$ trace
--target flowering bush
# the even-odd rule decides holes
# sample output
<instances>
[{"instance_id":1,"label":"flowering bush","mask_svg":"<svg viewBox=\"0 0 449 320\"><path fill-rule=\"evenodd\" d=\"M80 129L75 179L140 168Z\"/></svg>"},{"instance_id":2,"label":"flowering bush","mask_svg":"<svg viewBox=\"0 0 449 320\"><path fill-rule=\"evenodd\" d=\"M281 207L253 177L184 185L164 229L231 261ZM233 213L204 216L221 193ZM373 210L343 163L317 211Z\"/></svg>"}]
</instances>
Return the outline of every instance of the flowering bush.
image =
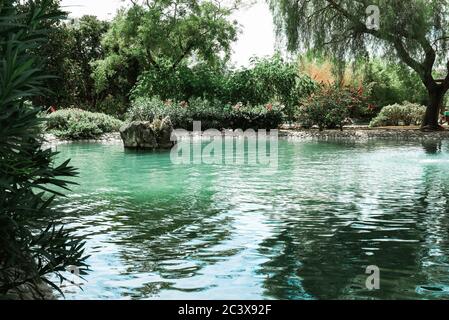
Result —
<instances>
[{"instance_id":1,"label":"flowering bush","mask_svg":"<svg viewBox=\"0 0 449 320\"><path fill-rule=\"evenodd\" d=\"M370 124L371 127L389 126L408 125L420 125L425 115L426 107L418 104L411 103L405 100L402 104L397 104L389 105L383 108L376 118L373 119Z\"/></svg>"},{"instance_id":2,"label":"flowering bush","mask_svg":"<svg viewBox=\"0 0 449 320\"><path fill-rule=\"evenodd\" d=\"M296 114L296 119L303 127L308 128L317 125L320 130L327 129L342 128L346 119L360 117L374 109L374 106L367 104L367 98L369 94L369 90L365 90L361 87L356 89L348 87L343 88L336 86L323 86L321 89L311 95L307 98L302 100Z\"/></svg>"},{"instance_id":3,"label":"flowering bush","mask_svg":"<svg viewBox=\"0 0 449 320\"><path fill-rule=\"evenodd\" d=\"M218 100L210 101L198 98L187 101L176 102L169 100L163 101L156 97L136 99L127 114L127 121L151 121L157 118L163 118L169 116L174 127L181 129L192 130L194 121L201 121L203 130L214 128L215 129L246 129L251 128L256 129L263 128L268 129L277 128L283 121L284 117L282 104L277 103L271 103L256 106L246 105L240 102L233 105L223 105Z\"/></svg>"},{"instance_id":4,"label":"flowering bush","mask_svg":"<svg viewBox=\"0 0 449 320\"><path fill-rule=\"evenodd\" d=\"M163 100L172 98L178 101L202 98L210 101L215 100L221 101L221 105L228 104L235 105L240 102L244 104L257 105L262 105L272 101L278 101L285 106L284 111L290 121L292 118L294 109L301 98L305 97L315 90L317 86L315 82L304 74L298 74L297 63L286 63L278 54L271 58L253 59L250 67L238 70L225 70L209 67L202 63L192 67L180 66L176 70L168 69L151 70L142 74L131 94L131 99L150 98L157 95Z\"/></svg>"}]
</instances>

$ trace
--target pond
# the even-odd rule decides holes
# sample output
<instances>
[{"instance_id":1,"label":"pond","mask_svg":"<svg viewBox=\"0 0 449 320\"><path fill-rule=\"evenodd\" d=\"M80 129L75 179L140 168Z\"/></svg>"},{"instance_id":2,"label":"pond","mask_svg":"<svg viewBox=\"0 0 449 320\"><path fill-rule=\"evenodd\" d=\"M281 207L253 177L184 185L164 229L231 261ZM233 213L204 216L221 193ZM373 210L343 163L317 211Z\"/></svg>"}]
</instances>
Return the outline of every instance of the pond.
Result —
<instances>
[{"instance_id":1,"label":"pond","mask_svg":"<svg viewBox=\"0 0 449 320\"><path fill-rule=\"evenodd\" d=\"M58 219L77 234L87 236L86 249L91 270L80 290L76 288L64 288L66 299L386 299L449 299L449 143L368 142L364 143L308 142L280 140L278 167L262 165L174 165L168 152L146 153L124 151L122 145L82 144L58 145L59 160L72 158L72 164L80 169L80 177L66 199L59 199L57 205L66 215ZM368 290L365 284L367 277L366 268L371 265L380 267L380 290Z\"/></svg>"}]
</instances>

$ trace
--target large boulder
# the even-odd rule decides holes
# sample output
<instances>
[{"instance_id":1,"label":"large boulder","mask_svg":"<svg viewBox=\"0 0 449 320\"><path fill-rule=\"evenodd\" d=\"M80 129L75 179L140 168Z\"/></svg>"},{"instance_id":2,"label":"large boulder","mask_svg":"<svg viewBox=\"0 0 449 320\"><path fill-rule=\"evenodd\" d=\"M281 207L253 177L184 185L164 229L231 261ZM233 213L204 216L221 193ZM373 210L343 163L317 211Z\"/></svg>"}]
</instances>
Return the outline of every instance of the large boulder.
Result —
<instances>
[{"instance_id":1,"label":"large boulder","mask_svg":"<svg viewBox=\"0 0 449 320\"><path fill-rule=\"evenodd\" d=\"M171 139L171 136L173 131L173 127L169 118L161 119L156 119L152 122L148 121L137 121L131 122L123 126L120 130L121 137L124 143L125 148L150 149L169 149L173 147L174 143Z\"/></svg>"},{"instance_id":2,"label":"large boulder","mask_svg":"<svg viewBox=\"0 0 449 320\"><path fill-rule=\"evenodd\" d=\"M163 149L169 149L173 147L174 143L171 139L172 134L174 129L170 119L171 118L167 117L161 120L156 119L151 125L153 131L156 135L156 139L158 144L158 148Z\"/></svg>"}]
</instances>

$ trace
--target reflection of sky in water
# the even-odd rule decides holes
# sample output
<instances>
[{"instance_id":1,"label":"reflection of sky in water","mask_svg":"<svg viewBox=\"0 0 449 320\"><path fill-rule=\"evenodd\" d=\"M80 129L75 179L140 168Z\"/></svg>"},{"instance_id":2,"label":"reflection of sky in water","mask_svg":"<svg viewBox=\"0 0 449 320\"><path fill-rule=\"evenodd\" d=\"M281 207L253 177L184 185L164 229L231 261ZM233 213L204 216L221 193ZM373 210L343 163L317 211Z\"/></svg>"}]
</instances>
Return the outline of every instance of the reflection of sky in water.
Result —
<instances>
[{"instance_id":1,"label":"reflection of sky in water","mask_svg":"<svg viewBox=\"0 0 449 320\"><path fill-rule=\"evenodd\" d=\"M167 152L153 153L124 152L120 145L75 144L59 146L61 160L70 157L81 172L80 185L74 187L68 198L59 200L59 207L68 215L60 220L77 233L88 236L86 252L91 255L88 261L92 269L83 286L84 291L68 290L66 298L90 299L97 298L229 299L412 298L449 298L448 242L449 208L448 145L436 146L407 143L308 143L279 141L279 168L265 166L173 165ZM373 292L364 289L366 265L378 265L381 269L381 290Z\"/></svg>"}]
</instances>

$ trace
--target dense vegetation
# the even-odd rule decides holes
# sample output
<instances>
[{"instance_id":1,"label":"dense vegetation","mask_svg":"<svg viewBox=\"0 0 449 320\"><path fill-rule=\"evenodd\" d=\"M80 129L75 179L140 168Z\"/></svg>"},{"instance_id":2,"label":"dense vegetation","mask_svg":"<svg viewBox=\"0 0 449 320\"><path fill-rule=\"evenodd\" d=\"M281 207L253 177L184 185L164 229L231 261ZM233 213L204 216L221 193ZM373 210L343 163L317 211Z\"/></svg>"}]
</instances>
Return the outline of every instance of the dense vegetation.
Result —
<instances>
[{"instance_id":1,"label":"dense vegetation","mask_svg":"<svg viewBox=\"0 0 449 320\"><path fill-rule=\"evenodd\" d=\"M444 97L449 88L449 60L447 47L449 43L447 32L449 25L449 2L445 0L428 0L392 1L376 0L370 1L336 0L300 0L296 1L284 0L271 0L270 3L278 29L278 33L287 37L289 50L294 51L301 47L306 47L324 51L338 60L342 61L347 60L342 58L357 58L378 55L385 55L394 61L398 61L411 68L426 89L429 102L422 125L423 130L439 130L439 116L443 105ZM381 21L380 26L376 21L375 10L368 10L370 5L377 5L381 15Z\"/></svg>"},{"instance_id":2,"label":"dense vegetation","mask_svg":"<svg viewBox=\"0 0 449 320\"><path fill-rule=\"evenodd\" d=\"M385 106L406 101L426 105L430 102L428 91L419 73L411 67L382 59L357 58L352 66L341 69L344 59L332 55L330 51L310 51L305 55L287 61L276 55L272 57L253 59L247 68L234 69L229 63L230 47L237 37L239 29L237 25L229 19L238 2L226 7L207 0L184 1L137 1L128 9L121 9L109 24L91 16L64 22L53 22L49 24L49 41L35 49L35 53L43 59L48 72L60 76L56 79L44 79L51 92L32 100L44 109L54 106L58 109L75 108L108 114L125 121L126 114L145 103L153 107L156 96L163 101L172 100L176 106L183 101L203 100L218 118L214 120L219 128L229 124L223 115L240 102L251 114L258 115L263 108L257 107L273 103L283 105L283 122L291 122L303 119L306 127L311 123L304 113L311 93L330 92L344 96L348 91L362 90L364 94L363 104L359 104L356 109L339 106L338 111L328 103L331 99L313 99L314 105L323 112L332 109L327 118L352 118L367 123ZM73 126L73 135L66 131L65 136L89 136L77 132L98 132L91 124ZM273 6L281 28L283 14ZM56 8L59 0L50 0L50 4ZM324 127L339 127L340 120L335 123ZM187 115L197 117L203 114L192 112ZM160 114L173 114L173 110L166 110ZM177 117L187 113L179 111Z\"/></svg>"},{"instance_id":3,"label":"dense vegetation","mask_svg":"<svg viewBox=\"0 0 449 320\"><path fill-rule=\"evenodd\" d=\"M124 121L152 120L169 116L175 128L193 129L193 121L202 121L202 129L264 129L277 128L284 123L297 122L307 128L317 126L320 130L340 128L355 119L376 126L416 124L432 130L439 129L438 119L449 84L447 53L448 2L444 0L418 1L372 1L384 5L384 25L381 31L367 28L358 17L365 17L366 1L300 0L273 0L271 6L280 32L287 35L291 51L303 46L311 49L306 54L287 60L277 54L272 57L253 59L249 67L234 69L229 62L231 44L237 39L239 28L230 18L239 1L226 6L210 0L172 0L134 1L130 8L120 10L110 23L89 15L71 21L59 10L60 0L0 0L0 298L27 284L39 293L39 284L45 282L57 289L57 285L47 278L51 274L63 281L65 268L70 265L86 266L82 240L51 224L45 227L39 221L40 216L50 217L57 213L51 206L54 198L70 185L69 179L77 174L67 161L59 165L54 164L55 153L42 148L42 128L63 138L76 139L93 138L108 132L117 131ZM389 59L368 57L374 52L383 52ZM51 107L52 114L41 117Z\"/></svg>"},{"instance_id":4,"label":"dense vegetation","mask_svg":"<svg viewBox=\"0 0 449 320\"><path fill-rule=\"evenodd\" d=\"M284 119L283 110L284 106L277 103L268 103L264 105L251 106L240 103L233 105L228 104L224 105L219 101L210 101L198 98L185 101L178 102L170 100L163 101L156 97L150 98L141 98L136 100L128 113L128 120L135 121L152 121L157 118L161 119L169 116L174 127L189 130L193 130L193 121L201 121L202 130L213 129L273 129L278 128Z\"/></svg>"},{"instance_id":5,"label":"dense vegetation","mask_svg":"<svg viewBox=\"0 0 449 320\"><path fill-rule=\"evenodd\" d=\"M40 135L42 121L38 116L40 108L26 103L26 99L43 94L46 90L43 81L50 78L42 70L42 64L30 52L47 41L46 25L56 22L63 13L53 10L48 1L43 0L32 4L26 12L26 22L18 10L15 1L1 1L0 13L0 178L0 298L8 298L22 290L30 296L31 291L38 299L42 292L40 284L44 282L59 290L57 285L46 276L52 274L61 280L65 279L64 272L69 265L85 266L83 254L83 241L58 228L53 224L43 225L38 220L45 216L49 221L57 212L50 207L56 195L61 195L59 190L66 189L70 182L65 180L76 175L76 171L66 161L59 165L54 164L55 153L50 150L43 150Z\"/></svg>"}]
</instances>

